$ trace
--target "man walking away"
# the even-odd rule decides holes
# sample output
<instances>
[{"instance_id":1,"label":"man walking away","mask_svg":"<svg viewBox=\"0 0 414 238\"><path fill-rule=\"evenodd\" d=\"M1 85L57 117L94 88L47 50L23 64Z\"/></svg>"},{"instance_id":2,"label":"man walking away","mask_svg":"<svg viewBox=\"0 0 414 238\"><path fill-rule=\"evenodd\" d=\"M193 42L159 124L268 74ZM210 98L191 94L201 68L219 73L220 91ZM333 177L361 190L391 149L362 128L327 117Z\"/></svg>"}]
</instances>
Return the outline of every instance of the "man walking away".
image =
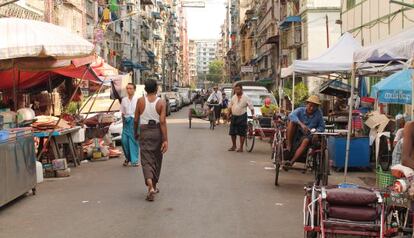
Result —
<instances>
[{"instance_id":1,"label":"man walking away","mask_svg":"<svg viewBox=\"0 0 414 238\"><path fill-rule=\"evenodd\" d=\"M130 163L135 167L139 166L138 156L139 150L139 145L135 139L134 128L134 118L138 97L134 95L136 89L136 85L129 83L126 87L127 93L127 97L124 97L121 102L121 110L123 123L122 138L121 137L122 148L124 152L125 158L123 165L126 166Z\"/></svg>"},{"instance_id":2,"label":"man walking away","mask_svg":"<svg viewBox=\"0 0 414 238\"><path fill-rule=\"evenodd\" d=\"M217 126L218 125L220 121L221 108L222 100L222 93L218 90L218 86L214 86L213 91L210 95L207 101L208 103L213 104L214 104L214 113L216 121Z\"/></svg>"},{"instance_id":3,"label":"man walking away","mask_svg":"<svg viewBox=\"0 0 414 238\"><path fill-rule=\"evenodd\" d=\"M238 135L240 138L240 146L237 152L243 152L243 148L245 139L247 132L247 109L248 107L251 111L253 117L255 119L254 108L250 99L243 93L242 86L238 84L234 87L234 91L235 95L232 98L229 105L229 113L231 116L231 121L229 134L232 140L232 146L228 151L235 151L237 147L236 146L236 141Z\"/></svg>"},{"instance_id":4,"label":"man walking away","mask_svg":"<svg viewBox=\"0 0 414 238\"><path fill-rule=\"evenodd\" d=\"M136 138L139 140L141 148L141 162L146 186L148 187L148 191L146 201L154 201L155 194L159 192L157 185L159 180L163 155L168 150L168 143L166 119L166 102L158 97L157 96L157 92L158 86L156 80L147 80L145 83L145 90L147 95L138 99L135 115L135 128Z\"/></svg>"}]
</instances>

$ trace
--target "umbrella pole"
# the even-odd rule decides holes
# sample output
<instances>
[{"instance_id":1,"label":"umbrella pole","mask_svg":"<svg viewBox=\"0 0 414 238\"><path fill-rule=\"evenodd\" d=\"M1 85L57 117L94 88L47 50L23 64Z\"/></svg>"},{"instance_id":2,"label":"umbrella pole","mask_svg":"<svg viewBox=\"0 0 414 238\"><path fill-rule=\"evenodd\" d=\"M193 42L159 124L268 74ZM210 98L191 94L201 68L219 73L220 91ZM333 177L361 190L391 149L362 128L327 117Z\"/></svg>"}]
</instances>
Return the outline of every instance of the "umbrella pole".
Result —
<instances>
[{"instance_id":1,"label":"umbrella pole","mask_svg":"<svg viewBox=\"0 0 414 238\"><path fill-rule=\"evenodd\" d=\"M413 97L414 89L414 71L413 69L412 78L412 87L411 102L411 120L413 120L414 118L414 95ZM412 59L411 59L412 61L411 65L414 69L414 60Z\"/></svg>"},{"instance_id":2,"label":"umbrella pole","mask_svg":"<svg viewBox=\"0 0 414 238\"><path fill-rule=\"evenodd\" d=\"M351 139L352 127L352 113L354 104L354 100L353 100L355 84L356 72L356 63L353 63L351 79L351 89L349 105L348 127L346 146L345 162L344 167L344 180L345 184L347 180L348 167L350 148Z\"/></svg>"},{"instance_id":3,"label":"umbrella pole","mask_svg":"<svg viewBox=\"0 0 414 238\"><path fill-rule=\"evenodd\" d=\"M291 104L292 108L292 112L293 112L295 108L294 103L295 105L295 71L293 71L292 77L293 75L292 86L292 106Z\"/></svg>"}]
</instances>

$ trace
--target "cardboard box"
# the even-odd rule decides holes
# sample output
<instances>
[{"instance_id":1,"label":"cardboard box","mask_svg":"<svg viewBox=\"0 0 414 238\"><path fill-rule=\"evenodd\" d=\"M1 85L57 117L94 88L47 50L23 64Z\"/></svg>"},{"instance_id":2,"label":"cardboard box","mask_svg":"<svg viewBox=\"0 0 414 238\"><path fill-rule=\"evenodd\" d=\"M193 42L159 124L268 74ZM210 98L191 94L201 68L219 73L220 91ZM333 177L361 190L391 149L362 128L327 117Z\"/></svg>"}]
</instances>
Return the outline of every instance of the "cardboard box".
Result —
<instances>
[{"instance_id":1,"label":"cardboard box","mask_svg":"<svg viewBox=\"0 0 414 238\"><path fill-rule=\"evenodd\" d=\"M64 159L56 159L52 161L53 170L65 170L69 167L67 167L67 163L66 158L62 158Z\"/></svg>"},{"instance_id":2,"label":"cardboard box","mask_svg":"<svg viewBox=\"0 0 414 238\"><path fill-rule=\"evenodd\" d=\"M68 168L64 170L59 170L55 171L56 173L56 177L69 177L70 175L70 168Z\"/></svg>"}]
</instances>

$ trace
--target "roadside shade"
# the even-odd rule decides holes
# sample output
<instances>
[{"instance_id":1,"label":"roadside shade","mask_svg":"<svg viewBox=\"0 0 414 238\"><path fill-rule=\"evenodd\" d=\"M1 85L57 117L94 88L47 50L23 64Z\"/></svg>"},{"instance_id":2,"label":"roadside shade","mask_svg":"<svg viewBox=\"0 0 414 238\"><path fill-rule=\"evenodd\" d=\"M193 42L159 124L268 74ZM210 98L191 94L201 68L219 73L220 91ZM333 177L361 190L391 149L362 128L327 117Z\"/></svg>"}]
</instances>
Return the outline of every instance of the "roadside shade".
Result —
<instances>
[{"instance_id":1,"label":"roadside shade","mask_svg":"<svg viewBox=\"0 0 414 238\"><path fill-rule=\"evenodd\" d=\"M398 34L390 36L384 40L379 42L376 44L365 47L354 52L354 61L359 63L364 62L377 62L386 63L386 62L399 60L401 61L408 60L412 58L414 53L414 26Z\"/></svg>"},{"instance_id":2,"label":"roadside shade","mask_svg":"<svg viewBox=\"0 0 414 238\"><path fill-rule=\"evenodd\" d=\"M353 59L353 55L355 51L361 49L361 46L354 38L351 33L345 32L341 37L336 44L329 48L319 56L308 60L295 60L292 65L286 68L282 68L281 77L283 78L291 76L295 73L299 75L324 75L334 73L350 73L352 69Z\"/></svg>"},{"instance_id":3,"label":"roadside shade","mask_svg":"<svg viewBox=\"0 0 414 238\"><path fill-rule=\"evenodd\" d=\"M411 78L413 70L411 69L405 69L393 74L376 84L372 86L371 97L378 98L379 103L384 103L407 104L411 104L412 97Z\"/></svg>"},{"instance_id":4,"label":"roadside shade","mask_svg":"<svg viewBox=\"0 0 414 238\"><path fill-rule=\"evenodd\" d=\"M70 59L83 57L92 55L94 52L94 45L88 41L62 27L49 23L31 20L15 18L0 18L0 69L2 64L10 64L10 61L18 62L23 61L27 58L42 58L51 57L55 59Z\"/></svg>"},{"instance_id":5,"label":"roadside shade","mask_svg":"<svg viewBox=\"0 0 414 238\"><path fill-rule=\"evenodd\" d=\"M58 60L52 59L36 61L35 59L26 60L25 62L20 62L14 65L14 68L6 70L0 71L0 89L9 89L13 88L15 82L17 88L22 89L27 89L38 85L47 83L49 80L53 80L60 77L60 75L71 78L77 78L92 81L90 82L100 83L103 81L97 76L103 76L111 72L115 72L116 69L108 65L98 58L98 60L93 56L88 57L84 57L71 60Z\"/></svg>"}]
</instances>

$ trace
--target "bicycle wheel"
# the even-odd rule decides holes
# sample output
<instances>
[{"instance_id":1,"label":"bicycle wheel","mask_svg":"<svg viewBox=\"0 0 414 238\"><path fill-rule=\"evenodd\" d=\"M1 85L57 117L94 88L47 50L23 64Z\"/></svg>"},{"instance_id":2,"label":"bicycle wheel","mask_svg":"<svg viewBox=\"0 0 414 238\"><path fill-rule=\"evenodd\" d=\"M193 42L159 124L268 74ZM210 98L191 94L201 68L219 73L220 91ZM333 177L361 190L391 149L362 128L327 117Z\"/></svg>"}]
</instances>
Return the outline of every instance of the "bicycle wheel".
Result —
<instances>
[{"instance_id":1,"label":"bicycle wheel","mask_svg":"<svg viewBox=\"0 0 414 238\"><path fill-rule=\"evenodd\" d=\"M255 138L253 125L254 124L250 123L248 125L247 135L245 139L245 143L246 149L249 153L250 152L253 150L255 142Z\"/></svg>"},{"instance_id":2,"label":"bicycle wheel","mask_svg":"<svg viewBox=\"0 0 414 238\"><path fill-rule=\"evenodd\" d=\"M273 158L272 158L274 162L275 166L275 186L277 186L279 185L278 181L279 177L281 164L283 160L283 146L279 143L277 143L275 147L274 151L272 154Z\"/></svg>"},{"instance_id":3,"label":"bicycle wheel","mask_svg":"<svg viewBox=\"0 0 414 238\"><path fill-rule=\"evenodd\" d=\"M321 178L321 157L320 153L315 153L317 154L312 155L313 159L313 163L312 169L314 173L314 183L316 186L320 186Z\"/></svg>"},{"instance_id":4,"label":"bicycle wheel","mask_svg":"<svg viewBox=\"0 0 414 238\"><path fill-rule=\"evenodd\" d=\"M327 186L328 184L328 180L330 172L330 167L329 158L325 152L327 151L323 151L322 158L322 164L321 162L322 168L322 179L321 177L322 182L322 186Z\"/></svg>"}]
</instances>

